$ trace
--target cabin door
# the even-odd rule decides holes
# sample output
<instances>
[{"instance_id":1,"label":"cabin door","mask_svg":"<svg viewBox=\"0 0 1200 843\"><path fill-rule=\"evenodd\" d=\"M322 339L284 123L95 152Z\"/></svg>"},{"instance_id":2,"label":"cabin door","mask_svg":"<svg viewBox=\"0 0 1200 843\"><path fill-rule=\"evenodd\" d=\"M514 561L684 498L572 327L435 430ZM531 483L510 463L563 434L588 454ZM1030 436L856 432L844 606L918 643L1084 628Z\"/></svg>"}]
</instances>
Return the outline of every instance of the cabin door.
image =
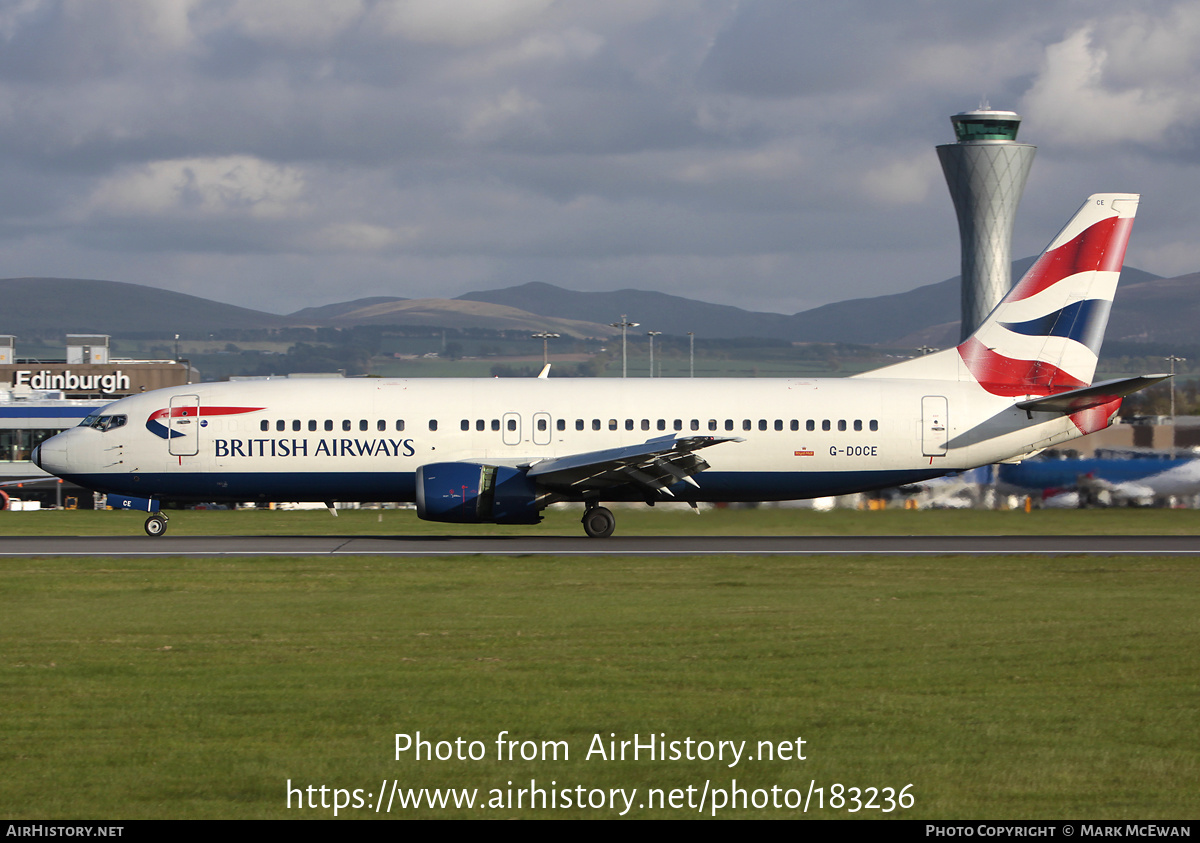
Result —
<instances>
[{"instance_id":1,"label":"cabin door","mask_svg":"<svg viewBox=\"0 0 1200 843\"><path fill-rule=\"evenodd\" d=\"M176 395L171 398L168 423L168 435L169 451L170 455L187 456L197 455L199 450L200 425L199 395Z\"/></svg>"},{"instance_id":2,"label":"cabin door","mask_svg":"<svg viewBox=\"0 0 1200 843\"><path fill-rule=\"evenodd\" d=\"M922 433L923 455L928 456L943 456L947 453L949 432L948 415L948 402L944 396L923 396L922 401Z\"/></svg>"}]
</instances>

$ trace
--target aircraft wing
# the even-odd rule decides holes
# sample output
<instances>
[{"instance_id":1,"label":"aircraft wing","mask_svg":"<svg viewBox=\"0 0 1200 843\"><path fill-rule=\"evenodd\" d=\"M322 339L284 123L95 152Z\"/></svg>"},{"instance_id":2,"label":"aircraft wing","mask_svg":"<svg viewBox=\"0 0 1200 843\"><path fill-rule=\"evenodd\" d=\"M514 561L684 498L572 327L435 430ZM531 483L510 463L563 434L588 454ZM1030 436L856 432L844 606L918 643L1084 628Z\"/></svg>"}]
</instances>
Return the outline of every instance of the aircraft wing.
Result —
<instances>
[{"instance_id":1,"label":"aircraft wing","mask_svg":"<svg viewBox=\"0 0 1200 843\"><path fill-rule=\"evenodd\" d=\"M16 479L5 481L0 481L0 487L18 487L31 486L45 484L53 484L62 482L59 478L52 475L41 477L32 477L24 479Z\"/></svg>"},{"instance_id":2,"label":"aircraft wing","mask_svg":"<svg viewBox=\"0 0 1200 843\"><path fill-rule=\"evenodd\" d=\"M698 486L691 476L708 468L709 464L695 453L700 449L723 443L745 441L737 437L695 436L681 437L666 436L651 439L642 444L584 453L536 462L528 471L528 476L549 489L576 493L593 490L600 491L627 485L636 487L648 494L673 497L668 487L682 480Z\"/></svg>"}]
</instances>

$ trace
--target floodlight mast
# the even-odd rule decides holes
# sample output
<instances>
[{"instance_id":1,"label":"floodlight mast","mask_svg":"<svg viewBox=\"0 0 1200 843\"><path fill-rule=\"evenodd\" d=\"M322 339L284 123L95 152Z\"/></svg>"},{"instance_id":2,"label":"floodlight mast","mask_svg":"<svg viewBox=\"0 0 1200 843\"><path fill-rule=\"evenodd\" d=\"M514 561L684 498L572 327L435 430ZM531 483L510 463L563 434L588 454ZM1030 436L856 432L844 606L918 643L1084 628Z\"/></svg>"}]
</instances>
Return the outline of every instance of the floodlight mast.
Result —
<instances>
[{"instance_id":1,"label":"floodlight mast","mask_svg":"<svg viewBox=\"0 0 1200 843\"><path fill-rule=\"evenodd\" d=\"M1170 453L1171 459L1176 459L1176 408L1175 385L1174 377L1175 371L1175 364L1178 362L1186 362L1187 358L1173 354L1165 358L1170 364L1171 381L1170 382L1170 400L1172 424L1172 440Z\"/></svg>"},{"instance_id":2,"label":"floodlight mast","mask_svg":"<svg viewBox=\"0 0 1200 843\"><path fill-rule=\"evenodd\" d=\"M622 379L627 377L627 328L639 327L640 323L632 322L628 322L627 315L622 314L620 322L614 323L610 323L610 327L620 328L622 332Z\"/></svg>"},{"instance_id":3,"label":"floodlight mast","mask_svg":"<svg viewBox=\"0 0 1200 843\"><path fill-rule=\"evenodd\" d=\"M539 332L531 335L532 338L541 338L543 341L543 368L548 365L548 339L553 338L559 338L561 334L549 332Z\"/></svg>"}]
</instances>

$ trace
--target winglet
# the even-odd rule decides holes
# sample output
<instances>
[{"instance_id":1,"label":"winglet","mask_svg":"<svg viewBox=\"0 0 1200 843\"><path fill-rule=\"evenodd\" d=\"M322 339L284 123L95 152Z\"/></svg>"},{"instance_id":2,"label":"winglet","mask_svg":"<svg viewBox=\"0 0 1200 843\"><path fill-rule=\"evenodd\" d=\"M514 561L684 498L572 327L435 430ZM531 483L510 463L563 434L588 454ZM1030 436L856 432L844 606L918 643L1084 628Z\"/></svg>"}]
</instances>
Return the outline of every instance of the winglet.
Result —
<instances>
[{"instance_id":1,"label":"winglet","mask_svg":"<svg viewBox=\"0 0 1200 843\"><path fill-rule=\"evenodd\" d=\"M552 364L546 363L541 371L536 378L540 379L547 379Z\"/></svg>"}]
</instances>

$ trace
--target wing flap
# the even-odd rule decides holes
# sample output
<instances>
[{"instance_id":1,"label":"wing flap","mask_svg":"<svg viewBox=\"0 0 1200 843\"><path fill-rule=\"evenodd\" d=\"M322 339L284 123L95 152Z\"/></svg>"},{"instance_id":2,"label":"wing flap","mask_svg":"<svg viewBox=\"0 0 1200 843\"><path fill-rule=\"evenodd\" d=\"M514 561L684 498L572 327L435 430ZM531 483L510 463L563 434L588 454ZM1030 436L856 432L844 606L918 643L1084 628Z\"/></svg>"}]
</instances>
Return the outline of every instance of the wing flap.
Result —
<instances>
[{"instance_id":1,"label":"wing flap","mask_svg":"<svg viewBox=\"0 0 1200 843\"><path fill-rule=\"evenodd\" d=\"M691 476L709 468L709 464L694 452L701 449L726 442L745 440L735 437L693 436L678 438L667 436L652 439L638 445L572 455L536 463L528 470L528 476L540 485L552 490L577 492L584 491L600 491L630 484L648 493L664 497L674 497L668 488L682 480L698 486Z\"/></svg>"}]
</instances>

